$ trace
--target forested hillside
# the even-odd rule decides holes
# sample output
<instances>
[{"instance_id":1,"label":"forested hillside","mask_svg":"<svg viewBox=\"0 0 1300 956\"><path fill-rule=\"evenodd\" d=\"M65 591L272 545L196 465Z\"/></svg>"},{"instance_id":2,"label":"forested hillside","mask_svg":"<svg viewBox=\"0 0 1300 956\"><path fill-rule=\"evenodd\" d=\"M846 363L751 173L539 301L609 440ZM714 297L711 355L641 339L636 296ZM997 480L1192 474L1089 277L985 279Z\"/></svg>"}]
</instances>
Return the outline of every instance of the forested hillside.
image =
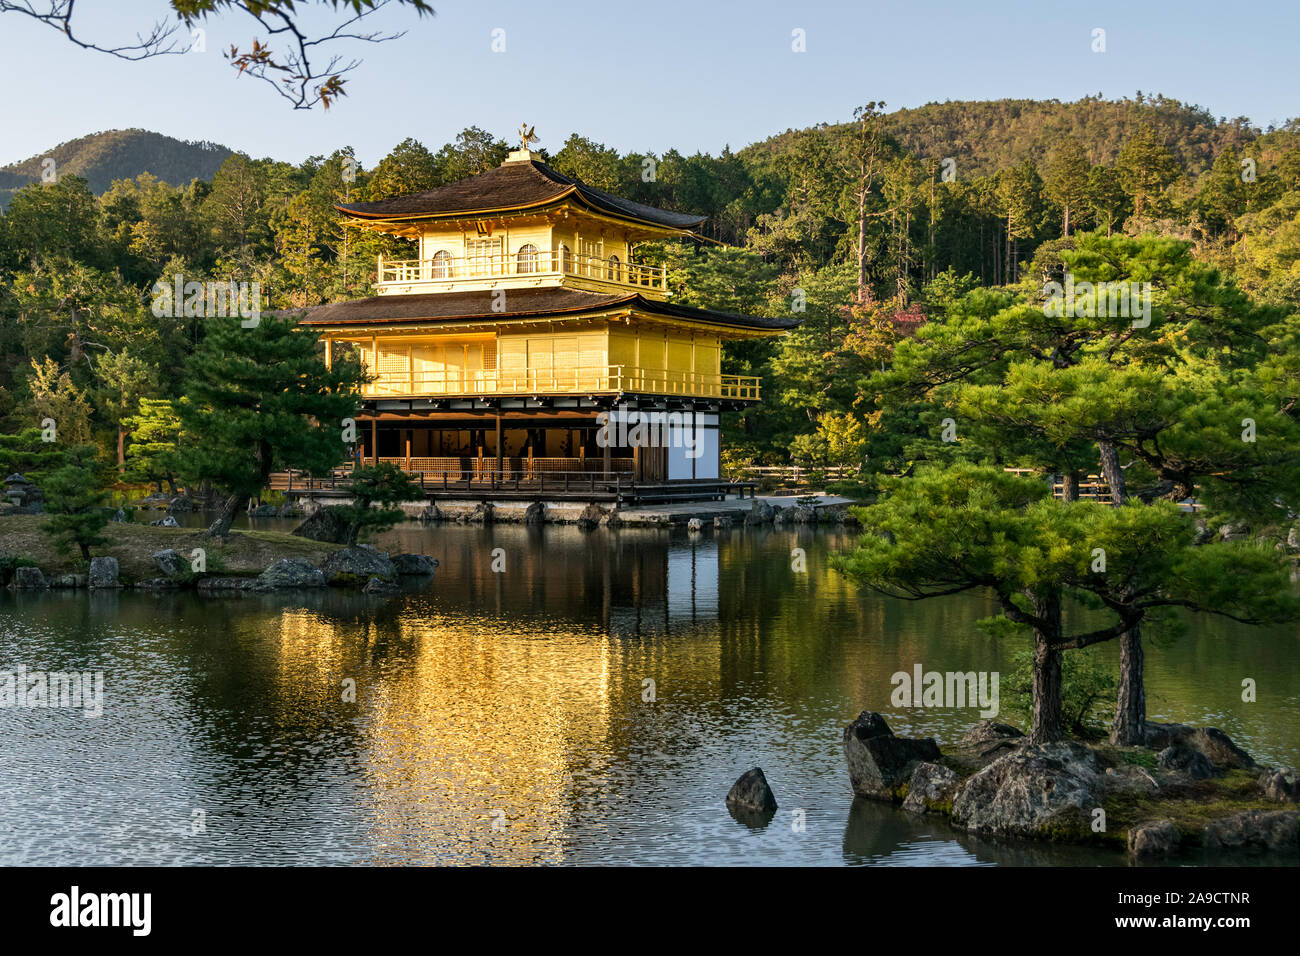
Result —
<instances>
[{"instance_id":1,"label":"forested hillside","mask_svg":"<svg viewBox=\"0 0 1300 956\"><path fill-rule=\"evenodd\" d=\"M54 159L58 173L84 178L91 191L97 194L104 193L116 179L133 179L141 173L147 173L169 184L182 186L194 179L211 179L232 151L218 144L187 142L146 130L132 129L101 132L60 144L41 154L0 168L0 208L6 206L14 191L41 179L43 161L48 158Z\"/></svg>"},{"instance_id":2,"label":"forested hillside","mask_svg":"<svg viewBox=\"0 0 1300 956\"><path fill-rule=\"evenodd\" d=\"M1072 137L1084 144L1086 157L1092 165L1114 165L1123 145L1143 124L1151 126L1189 172L1199 175L1225 147L1241 147L1259 134L1245 118L1216 119L1203 109L1158 95L1149 97L1140 94L1116 102L1094 97L1068 103L1052 100L949 101L889 112L883 128L911 153L928 157L954 157L965 176L987 176L1029 160L1040 163L1061 137ZM745 149L746 157L780 151L797 135L793 130ZM830 126L832 134L844 126Z\"/></svg>"},{"instance_id":3,"label":"forested hillside","mask_svg":"<svg viewBox=\"0 0 1300 956\"><path fill-rule=\"evenodd\" d=\"M764 407L733 418L728 445L733 460L862 464L875 422L862 382L868 373L888 365L899 336L991 287L1026 296L1063 274L1062 260L1085 233L1154 237L1184 244L1193 261L1216 270L1258 307L1289 311L1300 303L1300 126L1262 132L1159 96L1120 101L944 103L890 113L870 102L841 124L789 131L733 152L624 154L574 134L547 154L552 166L602 189L657 206L707 215L705 242L648 243L637 251L642 260L668 263L672 295L687 303L737 311L799 313L805 323L787 338L737 346L726 358L726 371L764 376ZM0 222L0 431L15 431L50 413L108 447L129 438L140 403L180 399L185 359L205 333L198 318L154 318L149 291L159 278L259 282L272 309L370 295L377 256L410 257L408 243L344 228L333 207L337 201L385 198L450 182L499 165L509 147L496 135L472 127L438 148L407 138L372 168L359 167L349 147L296 164L258 159L137 131L88 137L54 150L60 181L18 188ZM898 456L902 447L877 434L871 455ZM40 176L38 159L19 166L27 176Z\"/></svg>"}]
</instances>

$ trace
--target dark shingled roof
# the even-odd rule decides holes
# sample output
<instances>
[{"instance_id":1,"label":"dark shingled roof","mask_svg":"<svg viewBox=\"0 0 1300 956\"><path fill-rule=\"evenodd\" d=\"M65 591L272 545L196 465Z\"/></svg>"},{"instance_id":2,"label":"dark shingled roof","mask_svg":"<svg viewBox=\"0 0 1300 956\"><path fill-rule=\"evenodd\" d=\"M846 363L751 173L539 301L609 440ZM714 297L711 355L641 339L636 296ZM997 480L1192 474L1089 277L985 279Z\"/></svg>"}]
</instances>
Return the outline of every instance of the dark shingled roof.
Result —
<instances>
[{"instance_id":1,"label":"dark shingled roof","mask_svg":"<svg viewBox=\"0 0 1300 956\"><path fill-rule=\"evenodd\" d=\"M554 315L576 315L616 308L632 308L652 314L675 317L752 330L782 331L796 327L802 320L793 318L755 317L703 309L645 298L637 293L598 293L562 287L507 289L505 296L506 311L493 311L494 290L378 296L317 306L302 310L280 310L281 315L305 313L300 323L311 326L355 325L360 326L380 326L415 322L436 323L476 319L502 319Z\"/></svg>"},{"instance_id":2,"label":"dark shingled roof","mask_svg":"<svg viewBox=\"0 0 1300 956\"><path fill-rule=\"evenodd\" d=\"M377 201L335 205L337 210L360 218L379 219L404 217L472 215L490 210L525 208L544 205L572 192L596 210L619 217L676 229L689 229L698 225L707 217L672 212L617 197L559 173L539 161L509 162L483 173L439 188Z\"/></svg>"}]
</instances>

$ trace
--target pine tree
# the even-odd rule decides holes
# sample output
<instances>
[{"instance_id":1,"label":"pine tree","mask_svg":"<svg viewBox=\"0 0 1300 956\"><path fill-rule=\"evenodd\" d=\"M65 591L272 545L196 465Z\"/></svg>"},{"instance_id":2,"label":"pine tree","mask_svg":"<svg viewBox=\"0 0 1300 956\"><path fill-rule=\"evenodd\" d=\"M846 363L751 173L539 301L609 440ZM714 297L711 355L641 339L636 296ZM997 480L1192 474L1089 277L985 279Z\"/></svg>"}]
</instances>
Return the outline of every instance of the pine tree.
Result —
<instances>
[{"instance_id":1,"label":"pine tree","mask_svg":"<svg viewBox=\"0 0 1300 956\"><path fill-rule=\"evenodd\" d=\"M1072 220L1082 219L1087 197L1090 168L1082 144L1074 136L1067 136L1049 153L1043 177L1046 196L1062 210L1062 235L1069 237Z\"/></svg>"},{"instance_id":2,"label":"pine tree","mask_svg":"<svg viewBox=\"0 0 1300 956\"><path fill-rule=\"evenodd\" d=\"M41 529L55 537L60 551L65 552L75 545L79 550L83 560L90 561L90 548L105 544L106 540L100 533L109 520L103 506L105 495L102 489L98 449L90 445L73 447L67 454L67 463L51 473L44 479L45 510L51 517L40 525Z\"/></svg>"},{"instance_id":3,"label":"pine tree","mask_svg":"<svg viewBox=\"0 0 1300 956\"><path fill-rule=\"evenodd\" d=\"M137 414L124 419L123 425L130 433L131 439L126 451L127 468L124 475L128 480L155 483L162 492L164 481L173 496L177 493L176 481L179 465L177 449L181 431L181 423L173 401L165 399L140 398Z\"/></svg>"},{"instance_id":4,"label":"pine tree","mask_svg":"<svg viewBox=\"0 0 1300 956\"><path fill-rule=\"evenodd\" d=\"M1256 308L1218 273L1194 262L1187 244L1170 240L1111 238L1086 233L1062 256L1076 283L1142 279L1151 283L1150 323L1135 313L1114 315L1105 296L1066 303L972 293L941 323L932 323L896 348L894 368L870 381L878 405L930 424L945 414L960 422L964 443L928 447L927 457L964 457L1061 473L1099 462L1114 505L1183 501L1195 495L1218 516L1278 522L1300 507L1300 422L1293 413L1295 386L1286 379L1287 326L1267 327L1271 314ZM1139 622L1121 634L1121 671L1113 740L1128 745L1144 736L1143 657ZM933 404L917 415L907 403L919 397Z\"/></svg>"},{"instance_id":5,"label":"pine tree","mask_svg":"<svg viewBox=\"0 0 1300 956\"><path fill-rule=\"evenodd\" d=\"M398 505L403 502L423 500L423 491L406 473L390 463L382 463L376 466L355 469L344 491L352 500L350 504L334 507L335 514L348 525L347 545L355 545L362 531L379 532L390 528L404 519L404 513Z\"/></svg>"},{"instance_id":6,"label":"pine tree","mask_svg":"<svg viewBox=\"0 0 1300 956\"><path fill-rule=\"evenodd\" d=\"M212 535L227 535L236 512L267 487L272 472L291 468L321 475L342 461L344 424L357 410L357 390L364 377L359 363L345 356L337 356L329 369L318 350L319 338L313 331L298 328L292 318L268 314L246 329L238 317L208 319L205 338L186 364L185 401L179 409L185 440L182 447L183 474L208 480L228 494L222 512L207 532Z\"/></svg>"},{"instance_id":7,"label":"pine tree","mask_svg":"<svg viewBox=\"0 0 1300 956\"><path fill-rule=\"evenodd\" d=\"M1150 618L1178 608L1224 616L1250 624L1295 619L1300 603L1288 593L1286 564L1278 555L1235 542L1192 546L1194 529L1172 502L1111 508L1095 502L1067 502L1051 499L1043 482L1006 473L1000 468L958 462L948 467L926 466L908 478L884 478L878 503L854 510L867 531L855 551L834 560L837 567L864 585L895 598L917 600L981 589L991 590L1001 609L999 619L981 623L995 633L1021 629L1031 635L1033 650L1033 709L1029 743L1038 744L1060 740L1064 734L1062 664L1064 653L1119 638ZM1100 612L1074 631L1066 627L1065 611L1073 603Z\"/></svg>"},{"instance_id":8,"label":"pine tree","mask_svg":"<svg viewBox=\"0 0 1300 956\"><path fill-rule=\"evenodd\" d=\"M1144 123L1125 144L1118 156L1116 167L1120 180L1132 202L1135 217L1150 214L1157 205L1163 190L1175 180L1181 171L1181 167L1171 151L1160 142L1151 126Z\"/></svg>"}]
</instances>

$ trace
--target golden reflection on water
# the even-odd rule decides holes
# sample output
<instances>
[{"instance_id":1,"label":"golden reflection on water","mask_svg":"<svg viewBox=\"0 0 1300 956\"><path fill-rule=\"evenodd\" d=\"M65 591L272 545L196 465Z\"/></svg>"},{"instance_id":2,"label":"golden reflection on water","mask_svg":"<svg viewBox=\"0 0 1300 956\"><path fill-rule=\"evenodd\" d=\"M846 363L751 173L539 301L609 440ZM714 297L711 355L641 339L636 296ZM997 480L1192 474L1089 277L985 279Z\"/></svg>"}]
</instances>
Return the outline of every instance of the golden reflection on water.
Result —
<instances>
[{"instance_id":1,"label":"golden reflection on water","mask_svg":"<svg viewBox=\"0 0 1300 956\"><path fill-rule=\"evenodd\" d=\"M270 694L301 733L311 735L314 721L355 742L352 801L364 817L362 860L380 865L452 862L557 863L628 838L622 827L651 827L674 798L699 803L712 827L727 825L718 798L761 743L807 764L801 784L847 798L838 730L862 707L885 712L896 732L953 741L978 717L972 713L893 711L889 706L890 675L920 662L928 668L1005 669L1009 650L975 633L973 622L993 610L986 597L917 604L883 600L856 590L824 561L832 542L821 542L805 574L790 571L789 548L811 543L793 534L646 545L628 533L595 546L578 534L538 536L516 527L437 538L442 566L429 590L387 603L361 603L330 592L318 608L278 608L258 626L275 634ZM1173 674L1153 647L1150 685L1159 691ZM505 548L508 574L490 571L491 550ZM342 681L356 681L356 703L342 702ZM643 701L645 680L653 680L657 703Z\"/></svg>"}]
</instances>

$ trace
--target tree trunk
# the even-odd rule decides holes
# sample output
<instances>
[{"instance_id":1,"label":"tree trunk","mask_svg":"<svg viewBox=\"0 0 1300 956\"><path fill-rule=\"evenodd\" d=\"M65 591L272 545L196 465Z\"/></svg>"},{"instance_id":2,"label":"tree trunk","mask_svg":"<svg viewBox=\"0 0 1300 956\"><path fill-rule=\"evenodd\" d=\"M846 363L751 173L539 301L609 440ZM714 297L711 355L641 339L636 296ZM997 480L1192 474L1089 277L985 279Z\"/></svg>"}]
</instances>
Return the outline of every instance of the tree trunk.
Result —
<instances>
[{"instance_id":1,"label":"tree trunk","mask_svg":"<svg viewBox=\"0 0 1300 956\"><path fill-rule=\"evenodd\" d=\"M860 188L858 195L858 219L857 256L857 280L859 301L863 301L866 284L866 260L865 229L866 221L865 204L868 190Z\"/></svg>"},{"instance_id":2,"label":"tree trunk","mask_svg":"<svg viewBox=\"0 0 1300 956\"><path fill-rule=\"evenodd\" d=\"M1036 631L1034 636L1033 697L1032 725L1029 737L1029 744L1042 744L1061 740L1063 736L1062 723L1062 651L1050 643L1048 636Z\"/></svg>"},{"instance_id":3,"label":"tree trunk","mask_svg":"<svg viewBox=\"0 0 1300 956\"><path fill-rule=\"evenodd\" d=\"M1112 504L1117 507L1123 504L1128 499L1124 474L1119 464L1117 449L1113 445L1107 442L1098 442L1098 447L1102 471L1110 490Z\"/></svg>"},{"instance_id":4,"label":"tree trunk","mask_svg":"<svg viewBox=\"0 0 1300 956\"><path fill-rule=\"evenodd\" d=\"M1136 625L1120 636L1121 657L1116 711L1110 737L1111 744L1123 746L1141 745L1145 738L1145 695L1143 678L1144 654L1141 636L1140 625Z\"/></svg>"},{"instance_id":5,"label":"tree trunk","mask_svg":"<svg viewBox=\"0 0 1300 956\"><path fill-rule=\"evenodd\" d=\"M1059 646L1062 623L1061 595L1055 591L1044 595L1030 595L1034 615L1041 623L1034 626L1034 646L1032 720L1029 742L1035 744L1057 741L1063 738L1062 651Z\"/></svg>"},{"instance_id":6,"label":"tree trunk","mask_svg":"<svg viewBox=\"0 0 1300 956\"><path fill-rule=\"evenodd\" d=\"M248 495L238 494L231 494L226 499L219 515L207 530L206 535L210 537L224 537L229 533L234 517L246 504L250 500Z\"/></svg>"},{"instance_id":7,"label":"tree trunk","mask_svg":"<svg viewBox=\"0 0 1300 956\"><path fill-rule=\"evenodd\" d=\"M1079 476L1077 470L1071 469L1064 472L1062 476L1062 499L1066 502L1074 502L1078 500L1079 496Z\"/></svg>"},{"instance_id":8,"label":"tree trunk","mask_svg":"<svg viewBox=\"0 0 1300 956\"><path fill-rule=\"evenodd\" d=\"M1116 710L1111 732L1111 742L1118 745L1135 745L1141 743L1145 733L1144 655L1139 624L1131 628L1120 635L1121 655ZM1117 452L1113 445L1099 441L1102 468L1111 491L1112 504L1117 507L1125 503L1128 498L1123 472L1119 465Z\"/></svg>"},{"instance_id":9,"label":"tree trunk","mask_svg":"<svg viewBox=\"0 0 1300 956\"><path fill-rule=\"evenodd\" d=\"M124 449L125 435L125 431L120 424L117 429L117 463L119 472L124 471L125 460Z\"/></svg>"}]
</instances>

